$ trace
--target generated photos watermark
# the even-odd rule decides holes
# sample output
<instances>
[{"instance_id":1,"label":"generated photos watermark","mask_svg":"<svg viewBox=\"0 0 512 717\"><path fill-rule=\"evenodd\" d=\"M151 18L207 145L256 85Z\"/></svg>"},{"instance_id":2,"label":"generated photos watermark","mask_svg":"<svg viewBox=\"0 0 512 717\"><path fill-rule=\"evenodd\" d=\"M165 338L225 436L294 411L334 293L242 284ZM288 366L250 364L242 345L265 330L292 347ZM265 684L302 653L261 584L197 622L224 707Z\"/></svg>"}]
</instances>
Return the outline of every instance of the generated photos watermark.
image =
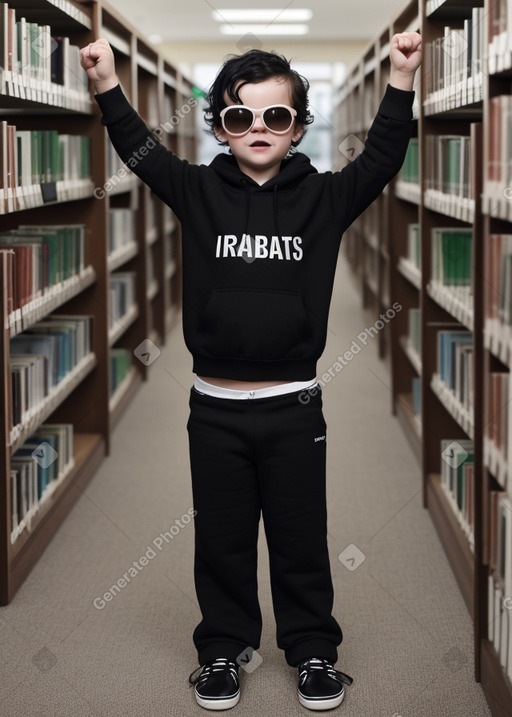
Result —
<instances>
[{"instance_id":1,"label":"generated photos watermark","mask_svg":"<svg viewBox=\"0 0 512 717\"><path fill-rule=\"evenodd\" d=\"M107 591L93 600L93 605L97 610L101 611L125 588L152 562L163 549L167 545L189 524L197 513L195 509L190 508L181 518L175 520L174 524L166 531L159 534L146 549L146 551L137 560L133 561L131 566L111 586Z\"/></svg>"},{"instance_id":2,"label":"generated photos watermark","mask_svg":"<svg viewBox=\"0 0 512 717\"><path fill-rule=\"evenodd\" d=\"M237 656L236 661L239 666L246 672L250 674L256 670L263 662L263 657L252 647L248 646Z\"/></svg>"},{"instance_id":3,"label":"generated photos watermark","mask_svg":"<svg viewBox=\"0 0 512 717\"><path fill-rule=\"evenodd\" d=\"M359 568L366 558L365 554L354 544L349 544L338 556L339 561L350 571L353 572Z\"/></svg>"},{"instance_id":4,"label":"generated photos watermark","mask_svg":"<svg viewBox=\"0 0 512 717\"><path fill-rule=\"evenodd\" d=\"M146 339L137 346L133 353L138 360L144 365L149 366L155 362L161 354L159 347L150 339Z\"/></svg>"},{"instance_id":5,"label":"generated photos watermark","mask_svg":"<svg viewBox=\"0 0 512 717\"><path fill-rule=\"evenodd\" d=\"M101 187L96 187L92 195L97 199L103 199L118 186L124 179L130 175L130 171L136 168L141 161L149 155L150 150L154 149L157 145L157 140L162 141L164 135L170 133L198 104L198 100L194 97L190 97L167 121L160 123L160 125L152 131L154 137L148 136L146 142L127 159L124 165L119 168Z\"/></svg>"},{"instance_id":6,"label":"generated photos watermark","mask_svg":"<svg viewBox=\"0 0 512 717\"><path fill-rule=\"evenodd\" d=\"M468 453L463 446L456 441L453 441L445 448L441 454L442 459L452 468L459 468L465 461L468 457Z\"/></svg>"},{"instance_id":7,"label":"generated photos watermark","mask_svg":"<svg viewBox=\"0 0 512 717\"><path fill-rule=\"evenodd\" d=\"M352 342L350 346L344 353L337 356L337 358L329 368L322 375L317 381L318 387L323 388L329 383L344 369L379 333L403 308L400 303L396 302L385 313L381 313L379 318L372 326L364 328ZM315 395L318 390L317 386L300 392L299 401L306 406Z\"/></svg>"}]
</instances>

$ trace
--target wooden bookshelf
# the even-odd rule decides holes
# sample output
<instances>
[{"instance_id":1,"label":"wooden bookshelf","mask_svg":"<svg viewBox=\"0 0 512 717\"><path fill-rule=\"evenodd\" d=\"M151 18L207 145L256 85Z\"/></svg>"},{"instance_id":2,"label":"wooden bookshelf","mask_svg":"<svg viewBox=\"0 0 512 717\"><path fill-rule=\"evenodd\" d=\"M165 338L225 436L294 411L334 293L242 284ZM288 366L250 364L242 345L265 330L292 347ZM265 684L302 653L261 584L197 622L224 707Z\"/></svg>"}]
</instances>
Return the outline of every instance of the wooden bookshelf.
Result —
<instances>
[{"instance_id":1,"label":"wooden bookshelf","mask_svg":"<svg viewBox=\"0 0 512 717\"><path fill-rule=\"evenodd\" d=\"M493 639L490 619L507 619L493 613L488 576L495 575L496 520L492 514L493 496L512 496L511 463L487 437L496 418L489 409L492 396L491 374L509 374L511 365L510 330L489 319L492 290L497 292L496 260L491 252L494 235L512 235L512 205L505 171L499 185L499 171L491 168L496 159L497 134L494 98L512 95L512 33L494 0L410 0L366 49L337 93L336 162L339 169L346 161L340 158L340 143L351 133L361 140L389 76L389 40L394 33L414 29L423 35L424 62L417 77L413 137L417 139L418 173L415 180L409 163L379 198L350 228L343 240L344 257L351 265L367 321L368 311L375 321L381 309L398 303L402 308L390 323L388 341L379 346L380 355L390 367L392 390L391 411L396 415L419 462L425 508L429 511L474 623L475 679L481 682L494 717L512 714L512 665L505 666ZM439 232L459 232L464 229L471 235L471 286L452 288L448 282L439 282L433 254ZM473 368L461 397L440 378L438 362L439 331L470 331ZM441 478L447 457L441 455L441 441L472 442L474 464L467 482L455 485L455 498ZM460 147L467 170L460 176L437 173L436 158L453 139L451 147ZM419 320L420 350L413 349L409 335L411 308ZM409 256L412 228L418 225L421 249L417 264ZM421 413L416 416L411 385L420 386ZM494 591L507 590L497 573ZM501 399L508 420L510 394ZM438 175L444 181L442 188L435 183ZM469 70L468 53L474 52Z\"/></svg>"},{"instance_id":2,"label":"wooden bookshelf","mask_svg":"<svg viewBox=\"0 0 512 717\"><path fill-rule=\"evenodd\" d=\"M55 285L17 311L10 311L0 290L0 316L4 320L0 333L0 426L5 438L0 447L1 481L0 504L0 605L9 603L109 451L112 432L151 369L137 358L136 351L146 339L161 347L181 314L181 276L180 227L175 215L132 174L122 169L112 152L90 84L86 83L81 92L48 80L49 66L42 62L38 72L46 72L45 79L36 81L18 67L3 68L0 56L0 118L21 131L50 130L87 137L90 144L90 176L80 181L57 183L55 196L46 196L39 186L4 189L0 174L0 200L3 232L15 232L20 225L83 225L85 229L85 265L81 273ZM106 1L84 3L71 0L12 0L9 4L19 21L50 27L50 35L69 38L69 44L79 47L105 36L114 48L117 71L126 96L152 129L164 127L163 143L189 161L195 161L194 111L196 106L191 83L161 56L154 47ZM12 405L10 341L52 313L91 317L91 353L37 406L23 424L9 425ZM14 534L11 510L11 461L21 445L42 422L73 425L73 464L41 497L28 526L22 521ZM135 301L109 330L110 281L114 272L135 272ZM130 364L111 393L111 352L115 348ZM5 252L0 253L0 277L7 268ZM186 115L175 115L179 107L187 105ZM76 50L69 50L68 61L76 61ZM129 226L133 234L124 238L123 226Z\"/></svg>"}]
</instances>

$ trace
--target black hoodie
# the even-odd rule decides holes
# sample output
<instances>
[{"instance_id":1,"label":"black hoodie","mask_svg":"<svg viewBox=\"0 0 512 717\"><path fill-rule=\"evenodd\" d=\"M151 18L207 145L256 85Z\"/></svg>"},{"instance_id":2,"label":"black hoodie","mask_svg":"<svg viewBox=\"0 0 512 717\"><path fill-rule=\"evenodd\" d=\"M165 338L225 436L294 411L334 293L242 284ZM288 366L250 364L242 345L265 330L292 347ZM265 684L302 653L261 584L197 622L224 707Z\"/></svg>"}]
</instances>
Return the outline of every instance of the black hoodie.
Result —
<instances>
[{"instance_id":1,"label":"black hoodie","mask_svg":"<svg viewBox=\"0 0 512 717\"><path fill-rule=\"evenodd\" d=\"M341 236L351 223L377 197L402 166L411 131L413 93L388 86L366 141L364 151L339 172L319 173L301 152L283 160L279 174L260 185L239 170L235 157L220 153L209 166L191 165L164 148L127 101L119 86L96 97L111 139L122 160L174 211L182 225L183 289L183 329L186 344L193 357L193 371L198 375L249 381L308 381L316 376L316 364L325 346L329 308Z\"/></svg>"}]
</instances>

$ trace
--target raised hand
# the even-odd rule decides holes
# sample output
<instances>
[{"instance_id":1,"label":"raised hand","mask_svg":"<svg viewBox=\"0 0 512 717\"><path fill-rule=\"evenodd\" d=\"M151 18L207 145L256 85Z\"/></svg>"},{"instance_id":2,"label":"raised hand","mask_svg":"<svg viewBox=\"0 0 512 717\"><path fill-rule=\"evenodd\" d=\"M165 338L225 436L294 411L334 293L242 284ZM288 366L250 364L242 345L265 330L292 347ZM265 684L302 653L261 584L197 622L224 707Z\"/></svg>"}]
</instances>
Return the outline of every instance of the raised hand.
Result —
<instances>
[{"instance_id":1,"label":"raised hand","mask_svg":"<svg viewBox=\"0 0 512 717\"><path fill-rule=\"evenodd\" d=\"M88 45L80 50L80 60L81 64L94 84L97 93L101 93L113 88L119 83L115 68L115 58L111 47L106 39L101 38L96 41Z\"/></svg>"},{"instance_id":2,"label":"raised hand","mask_svg":"<svg viewBox=\"0 0 512 717\"><path fill-rule=\"evenodd\" d=\"M415 73L422 61L422 37L416 32L396 33L391 39L390 54L391 69L390 78L390 84L400 89L412 90L414 82Z\"/></svg>"}]
</instances>

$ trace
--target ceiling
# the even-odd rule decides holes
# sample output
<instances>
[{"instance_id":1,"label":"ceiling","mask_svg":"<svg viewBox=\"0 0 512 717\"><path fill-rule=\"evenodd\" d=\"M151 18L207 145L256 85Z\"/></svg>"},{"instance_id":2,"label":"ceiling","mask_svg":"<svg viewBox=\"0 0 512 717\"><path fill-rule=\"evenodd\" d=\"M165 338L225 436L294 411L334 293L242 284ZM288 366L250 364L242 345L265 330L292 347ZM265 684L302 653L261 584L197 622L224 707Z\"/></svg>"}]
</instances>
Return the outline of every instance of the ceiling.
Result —
<instances>
[{"instance_id":1,"label":"ceiling","mask_svg":"<svg viewBox=\"0 0 512 717\"><path fill-rule=\"evenodd\" d=\"M163 42L226 42L227 36L220 33L219 23L213 19L212 12L226 8L274 8L276 19L269 23L274 27L278 25L280 12L284 9L310 8L314 14L308 24L310 30L307 35L289 36L272 35L282 40L291 40L303 42L334 40L372 40L398 11L407 4L405 0L281 0L258 2L252 0L142 0L109 0L110 4L121 13L147 37L160 36Z\"/></svg>"}]
</instances>

